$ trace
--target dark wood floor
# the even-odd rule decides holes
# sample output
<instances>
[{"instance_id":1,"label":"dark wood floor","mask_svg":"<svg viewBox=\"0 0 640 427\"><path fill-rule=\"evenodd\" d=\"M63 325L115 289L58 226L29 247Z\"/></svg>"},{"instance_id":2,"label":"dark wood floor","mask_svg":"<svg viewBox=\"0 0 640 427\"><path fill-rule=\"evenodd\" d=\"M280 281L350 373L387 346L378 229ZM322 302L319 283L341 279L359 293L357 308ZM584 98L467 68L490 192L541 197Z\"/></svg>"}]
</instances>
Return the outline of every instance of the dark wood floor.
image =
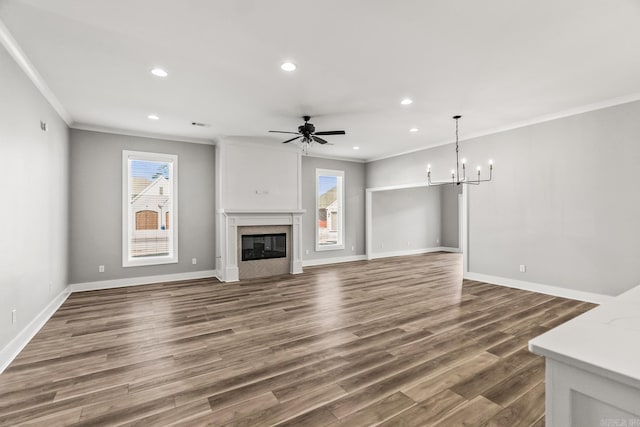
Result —
<instances>
[{"instance_id":1,"label":"dark wood floor","mask_svg":"<svg viewBox=\"0 0 640 427\"><path fill-rule=\"evenodd\" d=\"M304 269L305 274L227 284L204 280L142 286L73 294L0 377L0 425L171 425L321 425L448 426L461 425L544 426L544 359L527 352L527 340L593 307L590 304L461 279L461 256L442 253Z\"/></svg>"}]
</instances>

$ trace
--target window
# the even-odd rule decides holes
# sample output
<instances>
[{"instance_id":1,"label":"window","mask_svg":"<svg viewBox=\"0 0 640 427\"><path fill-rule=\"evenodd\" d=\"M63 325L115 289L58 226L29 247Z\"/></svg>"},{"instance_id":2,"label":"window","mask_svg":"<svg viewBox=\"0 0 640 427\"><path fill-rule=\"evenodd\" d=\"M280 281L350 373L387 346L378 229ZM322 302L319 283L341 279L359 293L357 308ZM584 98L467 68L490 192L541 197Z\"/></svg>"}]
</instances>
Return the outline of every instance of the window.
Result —
<instances>
[{"instance_id":1,"label":"window","mask_svg":"<svg viewBox=\"0 0 640 427\"><path fill-rule=\"evenodd\" d=\"M177 156L173 155L128 151L123 151L123 267L174 263L178 263L177 242Z\"/></svg>"},{"instance_id":2,"label":"window","mask_svg":"<svg viewBox=\"0 0 640 427\"><path fill-rule=\"evenodd\" d=\"M344 249L344 222L345 218L344 205L344 171L319 169L316 169L316 251Z\"/></svg>"}]
</instances>

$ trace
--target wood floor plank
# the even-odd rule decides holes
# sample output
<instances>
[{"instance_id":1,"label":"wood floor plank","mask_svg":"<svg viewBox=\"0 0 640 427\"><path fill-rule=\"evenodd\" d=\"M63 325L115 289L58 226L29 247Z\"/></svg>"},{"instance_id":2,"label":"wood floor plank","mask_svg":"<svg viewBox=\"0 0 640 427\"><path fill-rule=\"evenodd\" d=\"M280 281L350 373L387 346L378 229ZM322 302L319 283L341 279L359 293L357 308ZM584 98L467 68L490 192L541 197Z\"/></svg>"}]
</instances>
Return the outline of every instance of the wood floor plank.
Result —
<instances>
[{"instance_id":1,"label":"wood floor plank","mask_svg":"<svg viewBox=\"0 0 640 427\"><path fill-rule=\"evenodd\" d=\"M521 368L527 365L538 358L526 349L522 349L506 358L500 360L487 368L484 369L472 377L449 388L456 393L468 399L473 399L484 391L492 387L511 376Z\"/></svg>"},{"instance_id":2,"label":"wood floor plank","mask_svg":"<svg viewBox=\"0 0 640 427\"><path fill-rule=\"evenodd\" d=\"M544 360L537 359L511 375L503 381L482 393L484 397L504 407L507 406L531 389L536 385L544 380L545 370Z\"/></svg>"},{"instance_id":3,"label":"wood floor plank","mask_svg":"<svg viewBox=\"0 0 640 427\"><path fill-rule=\"evenodd\" d=\"M215 279L202 279L75 293L70 296L0 377L0 426L137 425L365 425L408 426L472 424L505 425L544 424L544 366L541 358L528 352L526 345L530 338L591 308L592 304L461 279L462 261L460 254L435 253L305 268L304 273L221 284Z\"/></svg>"},{"instance_id":4,"label":"wood floor plank","mask_svg":"<svg viewBox=\"0 0 640 427\"><path fill-rule=\"evenodd\" d=\"M544 426L544 416L541 420L540 413L544 414L544 383L542 382L537 385L528 393L524 394L518 399L506 407L491 418L486 425L493 427L500 427L507 426L514 427L538 425Z\"/></svg>"},{"instance_id":5,"label":"wood floor plank","mask_svg":"<svg viewBox=\"0 0 640 427\"><path fill-rule=\"evenodd\" d=\"M283 403L268 408L263 410L255 411L247 415L239 417L235 417L224 425L227 426L246 427L260 425L271 425L290 420L322 406L347 393L334 383L313 391L307 394ZM332 415L330 418L332 422L337 419ZM320 413L324 414L325 410Z\"/></svg>"},{"instance_id":6,"label":"wood floor plank","mask_svg":"<svg viewBox=\"0 0 640 427\"><path fill-rule=\"evenodd\" d=\"M458 383L473 377L479 372L492 365L500 359L496 356L485 352L467 360L463 360L461 364L454 363L450 368L439 374L424 380L403 392L408 396L417 402L422 402Z\"/></svg>"},{"instance_id":7,"label":"wood floor plank","mask_svg":"<svg viewBox=\"0 0 640 427\"><path fill-rule=\"evenodd\" d=\"M435 425L451 427L466 426L477 426L483 424L503 408L480 395L472 400L464 404L441 419L433 421L427 425Z\"/></svg>"},{"instance_id":8,"label":"wood floor plank","mask_svg":"<svg viewBox=\"0 0 640 427\"><path fill-rule=\"evenodd\" d=\"M466 402L462 396L458 395L447 389L433 395L426 400L401 412L380 425L387 427L421 427L429 424L441 418Z\"/></svg>"},{"instance_id":9,"label":"wood floor plank","mask_svg":"<svg viewBox=\"0 0 640 427\"><path fill-rule=\"evenodd\" d=\"M336 426L364 426L375 425L391 418L395 415L415 405L414 401L401 392L396 392L353 413L335 423Z\"/></svg>"}]
</instances>

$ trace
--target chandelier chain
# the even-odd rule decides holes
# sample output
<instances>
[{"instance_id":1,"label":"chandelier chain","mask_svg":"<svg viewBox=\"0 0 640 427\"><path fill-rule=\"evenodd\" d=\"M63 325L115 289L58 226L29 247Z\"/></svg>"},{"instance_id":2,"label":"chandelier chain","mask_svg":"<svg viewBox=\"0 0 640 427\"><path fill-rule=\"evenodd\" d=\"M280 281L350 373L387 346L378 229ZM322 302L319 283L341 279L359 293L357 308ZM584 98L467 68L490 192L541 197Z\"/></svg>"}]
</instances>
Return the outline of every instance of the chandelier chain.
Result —
<instances>
[{"instance_id":1,"label":"chandelier chain","mask_svg":"<svg viewBox=\"0 0 640 427\"><path fill-rule=\"evenodd\" d=\"M455 118L456 128L456 176L459 181L459 145L458 128L459 118Z\"/></svg>"}]
</instances>

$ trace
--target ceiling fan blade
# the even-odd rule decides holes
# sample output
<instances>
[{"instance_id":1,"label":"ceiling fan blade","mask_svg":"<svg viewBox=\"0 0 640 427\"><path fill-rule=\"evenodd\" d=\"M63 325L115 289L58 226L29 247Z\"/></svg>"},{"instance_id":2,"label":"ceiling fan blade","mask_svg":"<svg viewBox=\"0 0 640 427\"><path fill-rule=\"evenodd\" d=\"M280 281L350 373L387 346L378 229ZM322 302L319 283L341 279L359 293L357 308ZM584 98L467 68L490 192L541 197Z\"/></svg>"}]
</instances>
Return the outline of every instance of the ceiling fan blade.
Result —
<instances>
[{"instance_id":1,"label":"ceiling fan blade","mask_svg":"<svg viewBox=\"0 0 640 427\"><path fill-rule=\"evenodd\" d=\"M344 135L347 133L343 130L338 130L340 131L324 131L316 132L313 134L318 135Z\"/></svg>"},{"instance_id":2,"label":"ceiling fan blade","mask_svg":"<svg viewBox=\"0 0 640 427\"><path fill-rule=\"evenodd\" d=\"M314 136L312 136L313 140L321 144L326 144L329 142L321 138Z\"/></svg>"},{"instance_id":3,"label":"ceiling fan blade","mask_svg":"<svg viewBox=\"0 0 640 427\"><path fill-rule=\"evenodd\" d=\"M275 131L271 130L269 132L273 133L277 133L294 134L300 134L297 132L281 131Z\"/></svg>"},{"instance_id":4,"label":"ceiling fan blade","mask_svg":"<svg viewBox=\"0 0 640 427\"><path fill-rule=\"evenodd\" d=\"M295 137L289 140L282 142L284 143L288 143L295 140L300 138L300 136L296 136L298 137Z\"/></svg>"}]
</instances>

